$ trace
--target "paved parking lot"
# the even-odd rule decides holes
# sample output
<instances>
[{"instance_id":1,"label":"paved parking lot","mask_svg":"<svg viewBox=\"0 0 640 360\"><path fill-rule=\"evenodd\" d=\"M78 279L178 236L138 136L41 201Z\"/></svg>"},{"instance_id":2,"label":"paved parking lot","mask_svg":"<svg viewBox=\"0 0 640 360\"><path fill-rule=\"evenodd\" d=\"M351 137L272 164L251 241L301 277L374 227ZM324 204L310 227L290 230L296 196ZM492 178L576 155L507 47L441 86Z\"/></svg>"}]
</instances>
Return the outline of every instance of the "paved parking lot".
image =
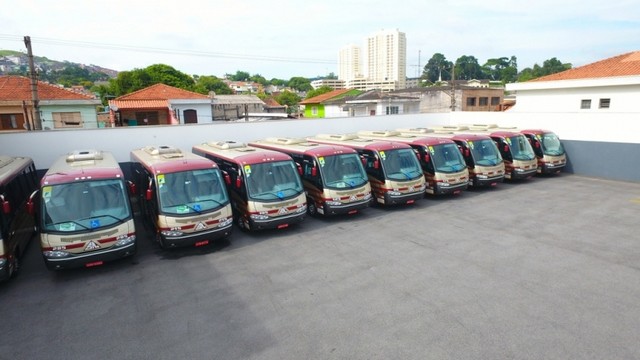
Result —
<instances>
[{"instance_id":1,"label":"paved parking lot","mask_svg":"<svg viewBox=\"0 0 640 360\"><path fill-rule=\"evenodd\" d=\"M335 219L308 218L302 225L281 231L247 234L236 229L231 238L206 248L161 251L143 234L137 257L96 268L52 273L45 269L35 241L31 244L19 277L0 287L0 359L152 359L179 358L206 359L640 359L640 185L564 174L486 189L468 191L454 198L427 198L409 207L393 209L372 208L354 217Z\"/></svg>"}]
</instances>

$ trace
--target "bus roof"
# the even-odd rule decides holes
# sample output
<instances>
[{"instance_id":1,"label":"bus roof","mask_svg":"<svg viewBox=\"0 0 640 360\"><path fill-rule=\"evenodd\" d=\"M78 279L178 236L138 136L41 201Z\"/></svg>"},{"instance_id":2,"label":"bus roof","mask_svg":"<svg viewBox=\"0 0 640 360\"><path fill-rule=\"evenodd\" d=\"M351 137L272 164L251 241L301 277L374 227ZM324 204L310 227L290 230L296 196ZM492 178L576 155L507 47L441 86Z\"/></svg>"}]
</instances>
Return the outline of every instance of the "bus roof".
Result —
<instances>
[{"instance_id":1,"label":"bus roof","mask_svg":"<svg viewBox=\"0 0 640 360\"><path fill-rule=\"evenodd\" d=\"M383 140L384 141L388 141L399 142L411 145L434 146L444 144L451 144L455 142L450 139L439 137L428 137L433 132L421 133L402 133L399 129L394 131L386 131L382 132L378 131L362 131L358 132L358 135L366 138Z\"/></svg>"},{"instance_id":2,"label":"bus roof","mask_svg":"<svg viewBox=\"0 0 640 360\"><path fill-rule=\"evenodd\" d=\"M541 129L523 129L519 131L524 134L529 134L534 135L539 134L541 135L547 133L554 134L554 132L549 130Z\"/></svg>"},{"instance_id":3,"label":"bus roof","mask_svg":"<svg viewBox=\"0 0 640 360\"><path fill-rule=\"evenodd\" d=\"M102 179L117 178L124 179L123 173L117 161L110 152L95 150L78 150L57 158L49 168L41 180L41 185L49 185L66 183L76 181L81 181L93 179Z\"/></svg>"},{"instance_id":4,"label":"bus roof","mask_svg":"<svg viewBox=\"0 0 640 360\"><path fill-rule=\"evenodd\" d=\"M381 140L373 140L360 137L356 134L320 134L313 137L308 137L307 140L311 142L315 142L323 144L337 145L350 147L357 150L359 149L368 150L383 151L395 149L410 148L410 146L406 144L398 142L394 142L380 139Z\"/></svg>"},{"instance_id":5,"label":"bus roof","mask_svg":"<svg viewBox=\"0 0 640 360\"><path fill-rule=\"evenodd\" d=\"M315 143L302 138L285 138L269 138L252 142L248 145L289 153L294 153L300 155L308 155L316 157L325 156L329 156L341 154L353 154L358 153L352 148L344 146Z\"/></svg>"},{"instance_id":6,"label":"bus roof","mask_svg":"<svg viewBox=\"0 0 640 360\"><path fill-rule=\"evenodd\" d=\"M11 157L13 156L0 155L0 186L6 184L11 180L24 169L29 166L33 163L32 159L27 157Z\"/></svg>"},{"instance_id":7,"label":"bus roof","mask_svg":"<svg viewBox=\"0 0 640 360\"><path fill-rule=\"evenodd\" d=\"M488 135L478 134L463 133L441 132L437 131L426 136L431 137L446 138L450 139L454 141L472 141L489 140L493 141Z\"/></svg>"},{"instance_id":8,"label":"bus roof","mask_svg":"<svg viewBox=\"0 0 640 360\"><path fill-rule=\"evenodd\" d=\"M212 155L233 162L243 165L248 164L254 164L277 161L292 161L290 156L281 152L249 146L243 143L239 143L231 141L211 141L209 142L193 146L192 151L199 153Z\"/></svg>"},{"instance_id":9,"label":"bus roof","mask_svg":"<svg viewBox=\"0 0 640 360\"><path fill-rule=\"evenodd\" d=\"M163 146L148 146L131 151L131 161L138 162L148 170L151 174L171 173L192 170L218 168L213 161L189 152L184 152L180 149L172 146L161 145Z\"/></svg>"}]
</instances>

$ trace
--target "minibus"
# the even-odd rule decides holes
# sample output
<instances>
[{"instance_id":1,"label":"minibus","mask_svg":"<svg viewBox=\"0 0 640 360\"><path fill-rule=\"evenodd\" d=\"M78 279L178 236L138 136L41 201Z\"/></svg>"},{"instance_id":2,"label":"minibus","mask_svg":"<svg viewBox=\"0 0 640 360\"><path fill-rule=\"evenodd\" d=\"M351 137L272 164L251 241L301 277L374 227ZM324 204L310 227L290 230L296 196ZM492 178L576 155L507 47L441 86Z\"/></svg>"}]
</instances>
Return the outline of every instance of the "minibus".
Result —
<instances>
[{"instance_id":1,"label":"minibus","mask_svg":"<svg viewBox=\"0 0 640 360\"><path fill-rule=\"evenodd\" d=\"M459 194L468 187L469 179L469 173L463 157L455 142L449 139L444 138L428 137L410 134L401 134L402 128L395 131L358 131L358 135L365 138L378 139L404 143L412 147L418 156L426 181L426 193L434 195Z\"/></svg>"},{"instance_id":2,"label":"minibus","mask_svg":"<svg viewBox=\"0 0 640 360\"><path fill-rule=\"evenodd\" d=\"M537 170L538 174L549 174L558 173L566 166L566 155L564 147L557 135L552 131L540 129L525 129L518 132L522 133L529 140L537 159L538 163Z\"/></svg>"},{"instance_id":3,"label":"minibus","mask_svg":"<svg viewBox=\"0 0 640 360\"><path fill-rule=\"evenodd\" d=\"M236 223L242 230L281 229L303 221L307 211L306 198L298 170L296 165L290 156L280 152L263 149L232 141L210 141L192 147L192 152L212 160L219 166L225 176L228 192L230 197Z\"/></svg>"},{"instance_id":4,"label":"minibus","mask_svg":"<svg viewBox=\"0 0 640 360\"><path fill-rule=\"evenodd\" d=\"M416 155L410 146L402 143L379 140L366 139L354 134L320 134L315 136L306 138L308 141L323 144L344 146L349 147L357 151L365 167L375 202L382 205L392 205L411 204L424 197L426 185L424 176Z\"/></svg>"},{"instance_id":5,"label":"minibus","mask_svg":"<svg viewBox=\"0 0 640 360\"><path fill-rule=\"evenodd\" d=\"M247 145L283 152L290 156L302 170L302 178L307 198L307 212L312 216L318 214L325 215L354 214L370 205L372 199L371 190L366 173L357 152L351 148L334 145L326 145L310 142L302 138L293 138L281 137L279 138L269 138L252 142Z\"/></svg>"},{"instance_id":6,"label":"minibus","mask_svg":"<svg viewBox=\"0 0 640 360\"><path fill-rule=\"evenodd\" d=\"M130 152L132 180L136 186L141 215L155 231L156 240L162 249L188 246L202 246L218 239L227 237L231 234L233 220L231 206L221 171L213 161L172 146L162 145L158 146L147 146Z\"/></svg>"},{"instance_id":7,"label":"minibus","mask_svg":"<svg viewBox=\"0 0 640 360\"><path fill-rule=\"evenodd\" d=\"M38 187L36 170L33 160L27 157L0 155L0 282L8 280L16 275L20 267L20 261L36 230L34 218L30 213L27 204L29 197Z\"/></svg>"},{"instance_id":8,"label":"minibus","mask_svg":"<svg viewBox=\"0 0 640 360\"><path fill-rule=\"evenodd\" d=\"M477 134L457 134L450 131L445 127L440 127L437 129L431 129L419 128L405 129L403 133L410 134L423 134L424 136L450 139L456 143L465 160L469 173L469 185L474 187L495 186L504 180L504 175L505 171L504 162L494 142L489 136Z\"/></svg>"},{"instance_id":9,"label":"minibus","mask_svg":"<svg viewBox=\"0 0 640 360\"><path fill-rule=\"evenodd\" d=\"M98 150L77 150L58 158L48 169L41 180L39 222L41 252L47 269L54 270L77 267L89 267L101 265L105 262L131 256L137 252L136 233L129 195L130 188L118 163L111 153Z\"/></svg>"}]
</instances>

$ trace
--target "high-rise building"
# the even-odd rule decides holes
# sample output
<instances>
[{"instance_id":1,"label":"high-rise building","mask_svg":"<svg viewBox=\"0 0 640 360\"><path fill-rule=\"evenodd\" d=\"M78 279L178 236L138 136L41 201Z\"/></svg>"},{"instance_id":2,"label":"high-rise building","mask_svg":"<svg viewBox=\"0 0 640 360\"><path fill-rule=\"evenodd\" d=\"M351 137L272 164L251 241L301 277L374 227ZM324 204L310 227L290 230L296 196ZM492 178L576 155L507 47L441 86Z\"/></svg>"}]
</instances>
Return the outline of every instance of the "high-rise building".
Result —
<instances>
[{"instance_id":1,"label":"high-rise building","mask_svg":"<svg viewBox=\"0 0 640 360\"><path fill-rule=\"evenodd\" d=\"M358 78L362 78L363 74L361 70L361 54L360 47L352 44L343 47L340 51L339 56L339 63L338 79L346 81L352 80Z\"/></svg>"},{"instance_id":2,"label":"high-rise building","mask_svg":"<svg viewBox=\"0 0 640 360\"><path fill-rule=\"evenodd\" d=\"M395 30L382 30L373 34L366 39L365 52L364 73L367 78L374 81L397 81L397 88L401 89L405 87L406 77L406 38L405 33Z\"/></svg>"}]
</instances>

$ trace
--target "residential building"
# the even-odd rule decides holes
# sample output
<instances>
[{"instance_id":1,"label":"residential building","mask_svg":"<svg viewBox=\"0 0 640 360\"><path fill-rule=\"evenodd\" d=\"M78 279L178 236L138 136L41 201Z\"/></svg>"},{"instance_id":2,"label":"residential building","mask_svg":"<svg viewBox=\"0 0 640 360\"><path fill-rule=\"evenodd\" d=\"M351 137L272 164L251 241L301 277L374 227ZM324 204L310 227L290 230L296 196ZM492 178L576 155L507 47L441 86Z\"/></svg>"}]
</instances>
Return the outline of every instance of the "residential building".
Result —
<instances>
[{"instance_id":1,"label":"residential building","mask_svg":"<svg viewBox=\"0 0 640 360\"><path fill-rule=\"evenodd\" d=\"M506 90L516 97L516 104L508 111L513 112L527 112L602 113L638 113L638 98L640 94L640 50L619 55L589 64L521 83L506 84Z\"/></svg>"},{"instance_id":2,"label":"residential building","mask_svg":"<svg viewBox=\"0 0 640 360\"><path fill-rule=\"evenodd\" d=\"M404 95L419 98L419 113L426 113L444 112L457 111L500 111L504 96L504 89L477 86L474 82L472 86L465 85L445 86L437 86L418 88L414 88L398 90L391 93L393 95ZM452 101L452 93L456 94Z\"/></svg>"},{"instance_id":3,"label":"residential building","mask_svg":"<svg viewBox=\"0 0 640 360\"><path fill-rule=\"evenodd\" d=\"M211 100L213 116L213 121L221 120L228 121L235 120L247 117L249 113L263 113L265 108L265 103L255 95L214 95Z\"/></svg>"},{"instance_id":4,"label":"residential building","mask_svg":"<svg viewBox=\"0 0 640 360\"><path fill-rule=\"evenodd\" d=\"M344 109L345 99L360 94L360 91L351 89L339 89L304 100L300 102L300 105L304 107L303 117L308 118L320 118L343 117L349 116L348 110Z\"/></svg>"},{"instance_id":5,"label":"residential building","mask_svg":"<svg viewBox=\"0 0 640 360\"><path fill-rule=\"evenodd\" d=\"M346 100L343 108L347 111L349 116L364 116L393 115L415 113L419 112L420 101L419 97L386 93L378 90L372 90Z\"/></svg>"},{"instance_id":6,"label":"residential building","mask_svg":"<svg viewBox=\"0 0 640 360\"><path fill-rule=\"evenodd\" d=\"M338 79L346 81L358 78L364 78L361 67L362 67L362 63L360 47L352 44L344 46L339 52L338 71Z\"/></svg>"},{"instance_id":7,"label":"residential building","mask_svg":"<svg viewBox=\"0 0 640 360\"><path fill-rule=\"evenodd\" d=\"M345 87L345 82L344 80L334 79L316 79L318 80L314 80L310 83L313 88L316 89L323 86L328 86L334 89L335 90L340 89L344 89Z\"/></svg>"},{"instance_id":8,"label":"residential building","mask_svg":"<svg viewBox=\"0 0 640 360\"><path fill-rule=\"evenodd\" d=\"M171 125L205 123L211 123L213 118L212 113L212 101L209 96L181 89L163 84L156 84L151 86L109 101L110 115L110 122L114 126L161 125Z\"/></svg>"},{"instance_id":9,"label":"residential building","mask_svg":"<svg viewBox=\"0 0 640 360\"><path fill-rule=\"evenodd\" d=\"M381 30L369 36L366 40L364 61L364 73L367 78L374 81L396 81L398 90L405 88L406 76L406 38L405 33L397 30Z\"/></svg>"},{"instance_id":10,"label":"residential building","mask_svg":"<svg viewBox=\"0 0 640 360\"><path fill-rule=\"evenodd\" d=\"M36 124L34 118L34 105L32 97L31 79L21 76L7 75L9 76L0 76L0 130L53 129L86 128L95 128L99 127L97 119L97 107L102 103L94 96L77 92L54 85L39 81L36 86L38 95L38 114L42 123Z\"/></svg>"},{"instance_id":11,"label":"residential building","mask_svg":"<svg viewBox=\"0 0 640 360\"><path fill-rule=\"evenodd\" d=\"M262 90L262 86L258 83L247 81L235 81L223 80L235 94L246 94L257 93Z\"/></svg>"}]
</instances>

